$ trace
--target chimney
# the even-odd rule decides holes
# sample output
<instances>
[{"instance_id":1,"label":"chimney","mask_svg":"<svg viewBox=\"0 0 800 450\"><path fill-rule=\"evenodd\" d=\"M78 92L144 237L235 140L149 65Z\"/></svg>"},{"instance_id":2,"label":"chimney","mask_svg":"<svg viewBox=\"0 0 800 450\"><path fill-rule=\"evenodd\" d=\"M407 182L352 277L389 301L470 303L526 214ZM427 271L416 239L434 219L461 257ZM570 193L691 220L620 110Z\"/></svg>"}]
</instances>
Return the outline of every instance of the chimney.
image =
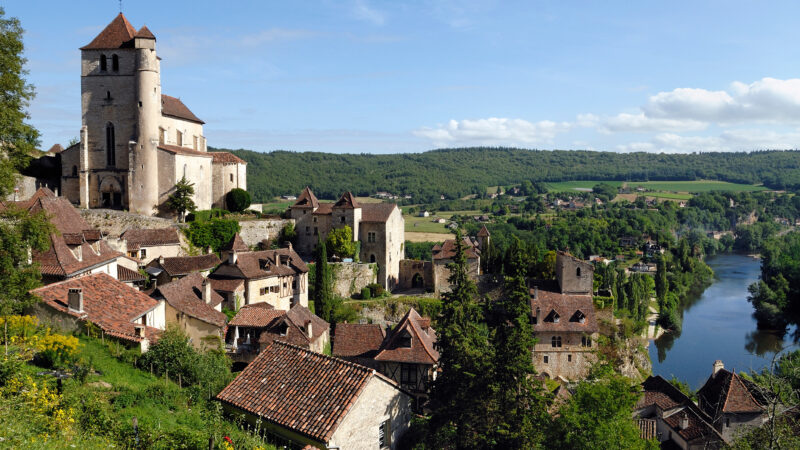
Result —
<instances>
[{"instance_id":1,"label":"chimney","mask_svg":"<svg viewBox=\"0 0 800 450\"><path fill-rule=\"evenodd\" d=\"M137 324L134 326L135 330L135 336L141 338L145 338L145 326L140 324Z\"/></svg>"},{"instance_id":2,"label":"chimney","mask_svg":"<svg viewBox=\"0 0 800 450\"><path fill-rule=\"evenodd\" d=\"M68 291L68 309L75 312L82 313L83 311L83 294L81 288L70 288Z\"/></svg>"},{"instance_id":3,"label":"chimney","mask_svg":"<svg viewBox=\"0 0 800 450\"><path fill-rule=\"evenodd\" d=\"M686 430L689 426L689 420L688 415L685 411L681 417L679 426L681 430Z\"/></svg>"},{"instance_id":4,"label":"chimney","mask_svg":"<svg viewBox=\"0 0 800 450\"><path fill-rule=\"evenodd\" d=\"M203 302L207 304L211 302L211 285L210 281L206 278L205 278L202 283L202 298Z\"/></svg>"},{"instance_id":5,"label":"chimney","mask_svg":"<svg viewBox=\"0 0 800 450\"><path fill-rule=\"evenodd\" d=\"M309 320L306 325L306 329L307 333L309 339L311 339L313 335L312 330L312 324L311 320Z\"/></svg>"},{"instance_id":6,"label":"chimney","mask_svg":"<svg viewBox=\"0 0 800 450\"><path fill-rule=\"evenodd\" d=\"M233 250L228 256L228 263L232 265L234 265L236 264L238 259L238 255L236 250Z\"/></svg>"},{"instance_id":7,"label":"chimney","mask_svg":"<svg viewBox=\"0 0 800 450\"><path fill-rule=\"evenodd\" d=\"M158 259L158 263L163 267L164 262L164 258L163 255L160 255Z\"/></svg>"},{"instance_id":8,"label":"chimney","mask_svg":"<svg viewBox=\"0 0 800 450\"><path fill-rule=\"evenodd\" d=\"M538 300L538 286L534 286L534 295L533 297L534 301Z\"/></svg>"},{"instance_id":9,"label":"chimney","mask_svg":"<svg viewBox=\"0 0 800 450\"><path fill-rule=\"evenodd\" d=\"M206 250L206 254L211 254L212 252L212 248L210 245Z\"/></svg>"},{"instance_id":10,"label":"chimney","mask_svg":"<svg viewBox=\"0 0 800 450\"><path fill-rule=\"evenodd\" d=\"M291 242L289 242L288 241L287 246L289 250L289 251L293 251L293 246Z\"/></svg>"},{"instance_id":11,"label":"chimney","mask_svg":"<svg viewBox=\"0 0 800 450\"><path fill-rule=\"evenodd\" d=\"M722 361L720 360L716 360L713 364L713 368L712 377L715 377L720 370L724 369L724 365Z\"/></svg>"}]
</instances>

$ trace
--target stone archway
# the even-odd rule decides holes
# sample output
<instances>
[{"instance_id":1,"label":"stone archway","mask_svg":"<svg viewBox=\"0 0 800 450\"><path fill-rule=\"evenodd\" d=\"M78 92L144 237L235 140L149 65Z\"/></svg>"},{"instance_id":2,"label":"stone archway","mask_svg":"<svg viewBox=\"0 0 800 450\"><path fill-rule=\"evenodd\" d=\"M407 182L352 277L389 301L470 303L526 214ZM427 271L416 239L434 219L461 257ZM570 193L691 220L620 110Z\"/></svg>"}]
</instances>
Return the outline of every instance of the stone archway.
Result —
<instances>
[{"instance_id":1,"label":"stone archway","mask_svg":"<svg viewBox=\"0 0 800 450\"><path fill-rule=\"evenodd\" d=\"M122 201L122 183L114 176L109 175L109 176L104 177L100 183L99 189L100 193L100 206L104 208L122 209L123 206Z\"/></svg>"},{"instance_id":2,"label":"stone archway","mask_svg":"<svg viewBox=\"0 0 800 450\"><path fill-rule=\"evenodd\" d=\"M418 289L419 288L424 288L424 280L423 276L419 273L415 273L412 278L412 288Z\"/></svg>"}]
</instances>

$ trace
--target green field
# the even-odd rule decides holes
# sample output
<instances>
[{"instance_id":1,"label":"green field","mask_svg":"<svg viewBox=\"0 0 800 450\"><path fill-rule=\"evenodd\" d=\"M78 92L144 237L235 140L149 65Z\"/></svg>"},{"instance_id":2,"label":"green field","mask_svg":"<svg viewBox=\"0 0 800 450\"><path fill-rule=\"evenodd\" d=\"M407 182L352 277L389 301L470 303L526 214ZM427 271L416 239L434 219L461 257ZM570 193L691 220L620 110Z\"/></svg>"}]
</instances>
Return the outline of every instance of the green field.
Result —
<instances>
[{"instance_id":1,"label":"green field","mask_svg":"<svg viewBox=\"0 0 800 450\"><path fill-rule=\"evenodd\" d=\"M685 181L660 181L638 182L606 181L583 180L581 181L571 181L544 183L549 191L558 192L580 191L590 189L597 184L603 183L618 187L625 185L633 189L639 187L658 192L648 192L643 195L662 198L683 199L691 198L690 193L699 193L713 191L746 192L754 192L768 189L760 185L739 184L720 181L705 180ZM683 195L673 193L684 193Z\"/></svg>"},{"instance_id":2,"label":"green field","mask_svg":"<svg viewBox=\"0 0 800 450\"><path fill-rule=\"evenodd\" d=\"M412 232L435 233L450 233L450 230L446 227L447 223L441 224L432 221L436 218L442 218L449 219L454 215L478 215L483 214L479 211L443 211L429 217L420 217L417 215L412 215L404 214L405 226L405 232Z\"/></svg>"},{"instance_id":3,"label":"green field","mask_svg":"<svg viewBox=\"0 0 800 450\"><path fill-rule=\"evenodd\" d=\"M579 190L592 189L596 184L602 183L617 187L622 186L623 182L621 181L604 181L583 180L579 181L551 182L545 183L545 187L550 191L557 192L565 192Z\"/></svg>"}]
</instances>

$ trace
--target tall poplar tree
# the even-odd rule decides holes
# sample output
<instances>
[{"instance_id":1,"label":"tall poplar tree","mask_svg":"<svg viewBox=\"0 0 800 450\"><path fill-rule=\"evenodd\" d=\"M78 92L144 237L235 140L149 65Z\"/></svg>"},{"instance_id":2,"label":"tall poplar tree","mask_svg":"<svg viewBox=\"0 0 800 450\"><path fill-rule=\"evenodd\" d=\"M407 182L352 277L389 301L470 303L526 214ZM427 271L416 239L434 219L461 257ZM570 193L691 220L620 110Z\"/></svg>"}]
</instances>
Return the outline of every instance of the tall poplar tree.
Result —
<instances>
[{"instance_id":1,"label":"tall poplar tree","mask_svg":"<svg viewBox=\"0 0 800 450\"><path fill-rule=\"evenodd\" d=\"M443 294L442 311L437 321L438 331L437 348L440 354L439 363L442 371L433 384L431 395L431 419L429 423L430 431L428 437L431 448L483 448L492 444L484 442L488 435L488 422L486 415L487 403L490 399L487 381L490 375L492 355L486 327L481 323L482 311L476 300L477 287L467 274L467 263L461 231L457 229L454 261L449 265L451 292Z\"/></svg>"}]
</instances>

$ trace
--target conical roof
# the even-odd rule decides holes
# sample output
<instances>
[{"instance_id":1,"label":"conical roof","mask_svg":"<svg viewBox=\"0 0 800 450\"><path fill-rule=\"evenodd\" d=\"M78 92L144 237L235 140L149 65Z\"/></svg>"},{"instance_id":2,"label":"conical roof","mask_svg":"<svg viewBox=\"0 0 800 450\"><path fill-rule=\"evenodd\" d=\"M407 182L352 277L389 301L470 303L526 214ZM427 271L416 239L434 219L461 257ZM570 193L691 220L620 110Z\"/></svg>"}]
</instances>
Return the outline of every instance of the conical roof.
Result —
<instances>
[{"instance_id":1,"label":"conical roof","mask_svg":"<svg viewBox=\"0 0 800 450\"><path fill-rule=\"evenodd\" d=\"M304 188L304 189L293 206L293 207L310 208L315 209L319 207L319 201L308 186Z\"/></svg>"},{"instance_id":2,"label":"conical roof","mask_svg":"<svg viewBox=\"0 0 800 450\"><path fill-rule=\"evenodd\" d=\"M250 250L248 246L244 242L239 234L240 233L235 233L231 240L220 249L222 251L227 251L246 252Z\"/></svg>"},{"instance_id":3,"label":"conical roof","mask_svg":"<svg viewBox=\"0 0 800 450\"><path fill-rule=\"evenodd\" d=\"M135 35L136 38L152 39L156 39L152 32L145 26L142 26L139 30Z\"/></svg>"},{"instance_id":4,"label":"conical roof","mask_svg":"<svg viewBox=\"0 0 800 450\"><path fill-rule=\"evenodd\" d=\"M351 209L360 208L360 206L351 192L347 191L340 198L334 205L335 208L340 208Z\"/></svg>"},{"instance_id":5,"label":"conical roof","mask_svg":"<svg viewBox=\"0 0 800 450\"><path fill-rule=\"evenodd\" d=\"M127 47L132 47L132 41L136 34L136 30L129 22L121 12L116 18L100 32L94 40L87 45L81 48L81 50L106 49L113 49Z\"/></svg>"},{"instance_id":6,"label":"conical roof","mask_svg":"<svg viewBox=\"0 0 800 450\"><path fill-rule=\"evenodd\" d=\"M488 230L484 224L477 234L478 237L489 237L490 235L489 231Z\"/></svg>"}]
</instances>

